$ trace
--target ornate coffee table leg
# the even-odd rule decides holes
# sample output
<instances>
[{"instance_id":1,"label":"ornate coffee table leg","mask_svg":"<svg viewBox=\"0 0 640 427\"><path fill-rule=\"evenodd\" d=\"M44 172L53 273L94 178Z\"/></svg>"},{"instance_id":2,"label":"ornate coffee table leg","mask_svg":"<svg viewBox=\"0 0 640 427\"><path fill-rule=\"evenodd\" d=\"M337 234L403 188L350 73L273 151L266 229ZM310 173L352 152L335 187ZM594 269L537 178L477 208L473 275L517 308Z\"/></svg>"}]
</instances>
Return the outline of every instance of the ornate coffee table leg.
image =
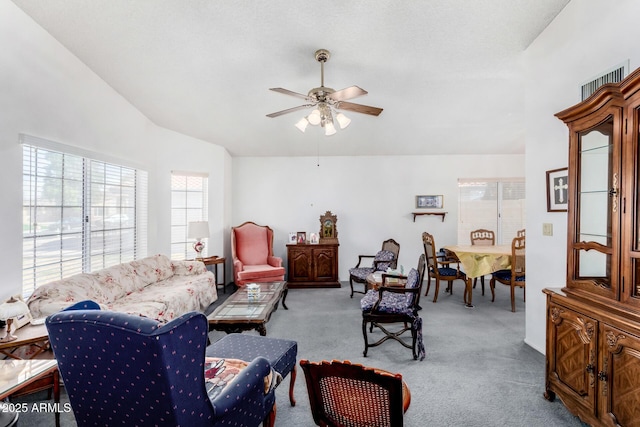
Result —
<instances>
[{"instance_id":1,"label":"ornate coffee table leg","mask_svg":"<svg viewBox=\"0 0 640 427\"><path fill-rule=\"evenodd\" d=\"M282 303L283 307L288 310L288 306L287 308L285 301L286 303L286 298L288 294L288 288L285 287L283 294Z\"/></svg>"},{"instance_id":2,"label":"ornate coffee table leg","mask_svg":"<svg viewBox=\"0 0 640 427\"><path fill-rule=\"evenodd\" d=\"M263 323L262 325L259 325L256 329L262 337L267 335L266 327Z\"/></svg>"}]
</instances>

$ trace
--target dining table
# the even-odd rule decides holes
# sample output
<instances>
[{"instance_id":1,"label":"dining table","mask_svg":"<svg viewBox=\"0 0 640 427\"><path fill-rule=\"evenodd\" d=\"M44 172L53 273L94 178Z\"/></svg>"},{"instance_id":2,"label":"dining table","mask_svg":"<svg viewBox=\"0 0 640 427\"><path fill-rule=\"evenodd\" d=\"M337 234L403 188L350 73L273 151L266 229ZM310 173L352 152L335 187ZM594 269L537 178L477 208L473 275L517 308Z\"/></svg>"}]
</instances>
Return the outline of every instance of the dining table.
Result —
<instances>
[{"instance_id":1,"label":"dining table","mask_svg":"<svg viewBox=\"0 0 640 427\"><path fill-rule=\"evenodd\" d=\"M472 285L473 279L479 277L493 273L499 270L507 269L511 268L511 257L512 251L510 243L509 245L453 245L445 246L444 249L454 254L459 261L466 276L465 303L467 307L472 308Z\"/></svg>"}]
</instances>

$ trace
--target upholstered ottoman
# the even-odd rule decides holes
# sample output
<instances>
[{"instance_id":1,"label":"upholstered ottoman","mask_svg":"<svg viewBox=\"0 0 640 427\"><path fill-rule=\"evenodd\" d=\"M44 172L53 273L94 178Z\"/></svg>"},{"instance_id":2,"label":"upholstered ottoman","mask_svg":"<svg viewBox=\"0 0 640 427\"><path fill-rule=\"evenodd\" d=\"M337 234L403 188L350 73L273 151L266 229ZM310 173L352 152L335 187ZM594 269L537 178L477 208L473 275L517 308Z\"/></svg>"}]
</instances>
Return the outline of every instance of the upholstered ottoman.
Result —
<instances>
[{"instance_id":1,"label":"upholstered ottoman","mask_svg":"<svg viewBox=\"0 0 640 427\"><path fill-rule=\"evenodd\" d=\"M285 378L291 372L289 395L291 405L295 406L295 401L293 393L296 377L297 342L290 340L243 334L239 333L233 333L225 336L207 347L205 356L221 358L232 358L250 361L259 356L266 358L272 367Z\"/></svg>"}]
</instances>

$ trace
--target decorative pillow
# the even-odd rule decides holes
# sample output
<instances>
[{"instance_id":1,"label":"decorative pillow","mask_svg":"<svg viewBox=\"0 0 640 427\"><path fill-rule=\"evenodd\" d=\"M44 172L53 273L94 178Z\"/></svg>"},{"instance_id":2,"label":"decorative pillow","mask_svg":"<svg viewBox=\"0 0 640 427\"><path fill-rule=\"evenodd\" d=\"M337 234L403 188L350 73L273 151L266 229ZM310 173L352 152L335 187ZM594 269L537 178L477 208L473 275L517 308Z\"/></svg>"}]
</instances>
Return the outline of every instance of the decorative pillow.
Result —
<instances>
[{"instance_id":1,"label":"decorative pillow","mask_svg":"<svg viewBox=\"0 0 640 427\"><path fill-rule=\"evenodd\" d=\"M229 359L210 357L206 357L204 367L205 371L205 386L209 399L212 400L222 393L224 387L234 379L248 364L247 362L237 359Z\"/></svg>"},{"instance_id":2,"label":"decorative pillow","mask_svg":"<svg viewBox=\"0 0 640 427\"><path fill-rule=\"evenodd\" d=\"M226 358L206 357L204 366L205 372L205 385L209 399L212 400L220 394L224 389L249 363L239 359ZM270 373L264 379L264 395L268 394L274 387L278 385L282 378L280 374L272 369Z\"/></svg>"}]
</instances>

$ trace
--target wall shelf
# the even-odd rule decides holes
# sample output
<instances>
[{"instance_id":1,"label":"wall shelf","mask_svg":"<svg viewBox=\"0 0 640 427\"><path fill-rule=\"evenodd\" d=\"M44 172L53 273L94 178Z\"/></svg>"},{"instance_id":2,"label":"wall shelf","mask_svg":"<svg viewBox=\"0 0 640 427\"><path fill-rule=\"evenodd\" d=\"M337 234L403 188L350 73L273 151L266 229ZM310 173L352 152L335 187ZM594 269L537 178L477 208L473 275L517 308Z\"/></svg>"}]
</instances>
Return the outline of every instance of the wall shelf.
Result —
<instances>
[{"instance_id":1,"label":"wall shelf","mask_svg":"<svg viewBox=\"0 0 640 427\"><path fill-rule=\"evenodd\" d=\"M445 217L447 213L448 212L412 212L413 216L413 222L415 222L417 216L428 215L442 216L442 222L444 222Z\"/></svg>"}]
</instances>

